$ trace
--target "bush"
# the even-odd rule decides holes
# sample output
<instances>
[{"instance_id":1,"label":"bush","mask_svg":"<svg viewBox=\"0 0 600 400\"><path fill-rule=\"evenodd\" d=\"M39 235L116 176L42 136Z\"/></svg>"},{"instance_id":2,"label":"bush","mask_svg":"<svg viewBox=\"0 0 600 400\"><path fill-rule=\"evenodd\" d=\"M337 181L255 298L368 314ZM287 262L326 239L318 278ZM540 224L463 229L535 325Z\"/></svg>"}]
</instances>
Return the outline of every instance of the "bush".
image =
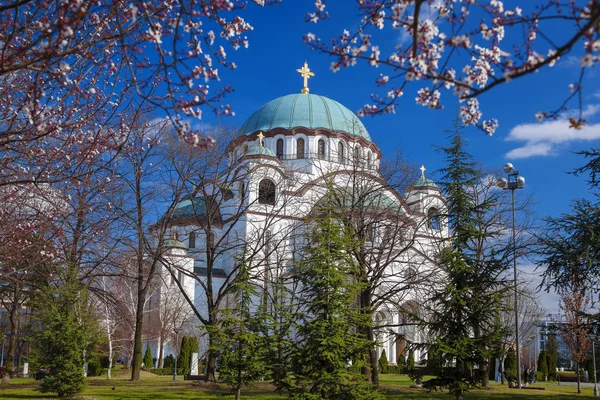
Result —
<instances>
[{"instance_id":1,"label":"bush","mask_svg":"<svg viewBox=\"0 0 600 400\"><path fill-rule=\"evenodd\" d=\"M407 367L409 371L413 370L415 366L414 352L411 350L409 353L407 363Z\"/></svg>"},{"instance_id":2,"label":"bush","mask_svg":"<svg viewBox=\"0 0 600 400\"><path fill-rule=\"evenodd\" d=\"M516 355L515 351L511 349L507 353L504 363L504 369L507 376L517 377L516 376Z\"/></svg>"},{"instance_id":3,"label":"bush","mask_svg":"<svg viewBox=\"0 0 600 400\"><path fill-rule=\"evenodd\" d=\"M406 363L406 361L403 353L398 357L397 361L397 365L401 370L402 372L400 373L405 373Z\"/></svg>"},{"instance_id":4,"label":"bush","mask_svg":"<svg viewBox=\"0 0 600 400\"><path fill-rule=\"evenodd\" d=\"M386 353L385 349L384 349L381 354L381 356L378 362L379 371L384 374L387 373L388 369L388 362Z\"/></svg>"},{"instance_id":5,"label":"bush","mask_svg":"<svg viewBox=\"0 0 600 400\"><path fill-rule=\"evenodd\" d=\"M107 356L103 356L99 358L100 362L102 368L106 368L106 370L109 366L109 357ZM114 365L113 366L114 368Z\"/></svg>"},{"instance_id":6,"label":"bush","mask_svg":"<svg viewBox=\"0 0 600 400\"><path fill-rule=\"evenodd\" d=\"M148 371L156 375L166 376L173 375L174 370L173 366L169 368L155 368ZM182 368L178 368L178 374L179 376L183 376L183 370Z\"/></svg>"},{"instance_id":7,"label":"bush","mask_svg":"<svg viewBox=\"0 0 600 400\"><path fill-rule=\"evenodd\" d=\"M545 350L542 350L539 355L538 360L538 362L537 371L542 373L543 375L544 376L548 376L548 372L547 354Z\"/></svg>"},{"instance_id":8,"label":"bush","mask_svg":"<svg viewBox=\"0 0 600 400\"><path fill-rule=\"evenodd\" d=\"M361 367L352 365L348 367L348 371L353 374L356 374L361 373Z\"/></svg>"},{"instance_id":9,"label":"bush","mask_svg":"<svg viewBox=\"0 0 600 400\"><path fill-rule=\"evenodd\" d=\"M175 359L172 354L171 356L170 354L164 358L163 367L164 368L169 368L173 369L174 367Z\"/></svg>"},{"instance_id":10,"label":"bush","mask_svg":"<svg viewBox=\"0 0 600 400\"><path fill-rule=\"evenodd\" d=\"M100 376L103 374L103 370L100 359L96 357L89 360L88 363L87 376L90 377Z\"/></svg>"},{"instance_id":11,"label":"bush","mask_svg":"<svg viewBox=\"0 0 600 400\"><path fill-rule=\"evenodd\" d=\"M153 360L151 350L149 346L147 346L143 359L144 367L147 370L152 369L154 365L153 364Z\"/></svg>"},{"instance_id":12,"label":"bush","mask_svg":"<svg viewBox=\"0 0 600 400\"><path fill-rule=\"evenodd\" d=\"M539 382L545 381L545 377L547 377L542 373L544 372L536 371L535 374L536 381Z\"/></svg>"},{"instance_id":13,"label":"bush","mask_svg":"<svg viewBox=\"0 0 600 400\"><path fill-rule=\"evenodd\" d=\"M387 371L388 374L401 374L405 373L404 368L404 366L388 366Z\"/></svg>"}]
</instances>

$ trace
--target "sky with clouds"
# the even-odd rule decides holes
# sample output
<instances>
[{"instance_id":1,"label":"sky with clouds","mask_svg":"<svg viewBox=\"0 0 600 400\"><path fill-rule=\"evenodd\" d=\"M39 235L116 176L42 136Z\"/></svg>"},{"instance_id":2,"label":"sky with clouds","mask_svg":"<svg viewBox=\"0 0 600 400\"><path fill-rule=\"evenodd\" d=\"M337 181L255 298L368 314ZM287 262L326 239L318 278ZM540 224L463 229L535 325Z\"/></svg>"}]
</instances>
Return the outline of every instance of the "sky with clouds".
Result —
<instances>
[{"instance_id":1,"label":"sky with clouds","mask_svg":"<svg viewBox=\"0 0 600 400\"><path fill-rule=\"evenodd\" d=\"M588 124L580 130L569 129L568 117L577 110L572 110L556 121L537 123L535 113L557 109L569 93L569 84L577 82L580 72L578 58L574 54L559 61L556 66L502 85L480 97L483 119L497 118L500 124L495 136L489 137L474 129L465 130L471 154L491 171L500 170L505 162L512 162L526 179L526 187L518 195L532 195L538 217L555 216L568 211L573 198L589 196L589 191L584 178L572 176L569 172L584 164L584 159L573 152L600 146L600 79L594 79L595 71L591 69L584 84L584 114ZM355 27L358 21L353 3L347 0L332 0L328 2L329 20L318 24L304 23L305 12L313 10L314 1L296 0L262 10L252 6L241 14L256 28L248 34L250 47L236 52L227 48L228 57L239 66L235 71L220 70L221 79L233 86L234 90L224 101L232 106L236 114L223 122L239 126L261 105L277 97L292 93L300 93L302 80L295 71L306 61L316 76L309 81L311 93L327 96L342 103L352 110L357 110L367 103L375 88L374 81L384 70L362 65L332 73L329 68L333 58L312 51L302 41L303 33L312 32L324 38L339 35L343 29ZM387 156L393 156L399 147L417 165L425 164L427 176L436 179L436 171L444 165L436 146L448 144L448 132L452 127L459 105L449 92L442 93L443 110L431 110L414 103L419 85L408 88L400 103L396 114L364 118L364 122L373 140ZM402 32L387 30L382 45L393 46L403 42ZM543 306L552 311L558 310L555 297L545 296ZM203 123L215 123L217 118L205 111ZM535 274L532 267L523 265L523 273Z\"/></svg>"}]
</instances>

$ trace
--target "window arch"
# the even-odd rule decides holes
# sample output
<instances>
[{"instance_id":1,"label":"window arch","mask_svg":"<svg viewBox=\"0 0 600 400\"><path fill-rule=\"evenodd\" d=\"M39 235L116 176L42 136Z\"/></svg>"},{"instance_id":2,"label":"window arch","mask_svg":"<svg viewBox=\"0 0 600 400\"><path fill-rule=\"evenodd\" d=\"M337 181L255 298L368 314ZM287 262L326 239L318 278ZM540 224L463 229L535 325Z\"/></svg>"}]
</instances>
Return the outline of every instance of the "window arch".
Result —
<instances>
[{"instance_id":1,"label":"window arch","mask_svg":"<svg viewBox=\"0 0 600 400\"><path fill-rule=\"evenodd\" d=\"M284 142L281 138L277 140L276 145L276 154L277 158L282 159L284 154L284 150L283 152L284 146Z\"/></svg>"},{"instance_id":2,"label":"window arch","mask_svg":"<svg viewBox=\"0 0 600 400\"><path fill-rule=\"evenodd\" d=\"M361 155L359 146L357 145L355 145L354 150L354 163L357 164L360 162L360 155Z\"/></svg>"},{"instance_id":3,"label":"window arch","mask_svg":"<svg viewBox=\"0 0 600 400\"><path fill-rule=\"evenodd\" d=\"M262 179L259 184L259 191L258 202L261 204L266 204L275 205L275 184L272 180L268 179Z\"/></svg>"},{"instance_id":4,"label":"window arch","mask_svg":"<svg viewBox=\"0 0 600 400\"><path fill-rule=\"evenodd\" d=\"M344 145L342 141L340 140L338 143L338 162L340 163L344 163Z\"/></svg>"},{"instance_id":5,"label":"window arch","mask_svg":"<svg viewBox=\"0 0 600 400\"><path fill-rule=\"evenodd\" d=\"M189 233L188 242L188 248L191 249L195 249L196 245L196 235L193 231Z\"/></svg>"},{"instance_id":6,"label":"window arch","mask_svg":"<svg viewBox=\"0 0 600 400\"><path fill-rule=\"evenodd\" d=\"M318 155L319 159L325 159L325 142L323 139L319 139L318 142Z\"/></svg>"},{"instance_id":7,"label":"window arch","mask_svg":"<svg viewBox=\"0 0 600 400\"><path fill-rule=\"evenodd\" d=\"M439 211L435 208L433 207L428 210L428 227L435 230L440 230L440 218Z\"/></svg>"},{"instance_id":8,"label":"window arch","mask_svg":"<svg viewBox=\"0 0 600 400\"><path fill-rule=\"evenodd\" d=\"M297 159L304 159L305 157L305 141L303 138L299 138L298 140L297 138L297 144L296 149L297 155Z\"/></svg>"},{"instance_id":9,"label":"window arch","mask_svg":"<svg viewBox=\"0 0 600 400\"><path fill-rule=\"evenodd\" d=\"M369 151L367 154L367 169L371 169L371 154Z\"/></svg>"}]
</instances>

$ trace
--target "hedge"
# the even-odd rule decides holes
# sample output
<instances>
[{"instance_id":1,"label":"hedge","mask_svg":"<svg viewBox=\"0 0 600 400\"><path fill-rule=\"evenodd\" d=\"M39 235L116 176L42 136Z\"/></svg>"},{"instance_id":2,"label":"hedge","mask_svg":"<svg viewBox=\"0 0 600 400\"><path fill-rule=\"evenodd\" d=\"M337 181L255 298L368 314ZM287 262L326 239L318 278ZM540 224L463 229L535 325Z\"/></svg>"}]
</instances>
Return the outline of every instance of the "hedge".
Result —
<instances>
[{"instance_id":1,"label":"hedge","mask_svg":"<svg viewBox=\"0 0 600 400\"><path fill-rule=\"evenodd\" d=\"M153 368L155 369L151 369L148 371L156 375L173 375L174 369L175 368ZM177 370L178 375L182 376L184 371L183 368L178 367Z\"/></svg>"}]
</instances>

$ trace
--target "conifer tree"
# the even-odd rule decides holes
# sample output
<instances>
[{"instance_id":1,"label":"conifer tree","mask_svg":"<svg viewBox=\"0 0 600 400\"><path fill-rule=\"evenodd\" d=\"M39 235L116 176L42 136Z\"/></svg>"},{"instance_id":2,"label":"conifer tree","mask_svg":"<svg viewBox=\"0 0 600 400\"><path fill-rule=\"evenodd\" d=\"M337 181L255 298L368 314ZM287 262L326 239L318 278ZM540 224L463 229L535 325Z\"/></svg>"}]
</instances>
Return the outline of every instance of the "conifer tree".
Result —
<instances>
[{"instance_id":1,"label":"conifer tree","mask_svg":"<svg viewBox=\"0 0 600 400\"><path fill-rule=\"evenodd\" d=\"M295 269L298 278L301 283L299 303L302 315L296 327L297 337L292 357L291 374L280 383L280 388L288 391L292 399L326 399L371 400L381 396L371 384L367 382L364 376L354 368L348 368L349 362L353 360L355 366L361 367L364 362L364 357L374 344L361 334L361 327L371 323L370 316L360 312L356 304L356 297L361 285L349 277L357 274L355 263L349 251L353 239L346 231L341 223L332 217L332 203L330 193L323 200L321 209L317 210L314 222L308 238L311 244Z\"/></svg>"},{"instance_id":2,"label":"conifer tree","mask_svg":"<svg viewBox=\"0 0 600 400\"><path fill-rule=\"evenodd\" d=\"M180 352L177 361L177 365L179 371L180 369L183 376L189 374L190 364L190 359L191 355L187 337L183 336L182 338Z\"/></svg>"},{"instance_id":3,"label":"conifer tree","mask_svg":"<svg viewBox=\"0 0 600 400\"><path fill-rule=\"evenodd\" d=\"M84 390L85 384L84 370L85 354L90 354L96 342L98 326L92 317L94 313L89 304L87 290L76 278L74 271L67 271L61 279L55 282L49 282L37 295L33 302L36 311L33 316L39 324L40 328L33 336L33 360L35 365L47 367L49 371L40 387L40 391L55 393L60 397L70 397Z\"/></svg>"},{"instance_id":4,"label":"conifer tree","mask_svg":"<svg viewBox=\"0 0 600 400\"><path fill-rule=\"evenodd\" d=\"M472 156L466 152L460 129L457 125L449 146L440 148L446 162L446 167L442 169L442 185L447 204L446 214L452 238L451 245L440 250L439 263L444 275L444 286L434 292L427 303L431 305L425 324L436 341L437 350L446 365L454 367L440 369L437 378L425 382L425 386L431 388L446 388L459 400L470 387L488 383L487 367L496 347L495 313L499 306L501 295L505 288L501 282L501 275L508 267L502 254L497 255L494 246L487 244L487 240L496 239L502 236L502 227L495 224L484 224L484 216L497 205L497 197L477 197L477 190L482 174ZM478 365L480 369L473 375L470 370L471 365Z\"/></svg>"},{"instance_id":5,"label":"conifer tree","mask_svg":"<svg viewBox=\"0 0 600 400\"><path fill-rule=\"evenodd\" d=\"M385 349L384 349L379 359L379 371L384 374L387 373L388 367L388 361Z\"/></svg>"},{"instance_id":6,"label":"conifer tree","mask_svg":"<svg viewBox=\"0 0 600 400\"><path fill-rule=\"evenodd\" d=\"M144 356L143 361L144 359L144 365L147 370L152 369L153 367L153 360L151 351L150 346L147 346Z\"/></svg>"},{"instance_id":7,"label":"conifer tree","mask_svg":"<svg viewBox=\"0 0 600 400\"><path fill-rule=\"evenodd\" d=\"M537 371L542 373L544 377L548 377L548 370L549 372L547 361L547 354L545 350L542 350L538 356L538 360Z\"/></svg>"},{"instance_id":8,"label":"conifer tree","mask_svg":"<svg viewBox=\"0 0 600 400\"><path fill-rule=\"evenodd\" d=\"M243 386L252 387L255 381L267 374L266 358L268 349L268 344L261 332L263 328L263 316L259 308L253 306L253 299L259 298L256 286L252 283L247 262L242 259L233 289L236 300L236 308L223 310L222 322L218 332L213 335L217 338L218 347L217 351L220 359L219 381L224 383L231 387L235 393L236 400L241 399L241 391Z\"/></svg>"}]
</instances>

